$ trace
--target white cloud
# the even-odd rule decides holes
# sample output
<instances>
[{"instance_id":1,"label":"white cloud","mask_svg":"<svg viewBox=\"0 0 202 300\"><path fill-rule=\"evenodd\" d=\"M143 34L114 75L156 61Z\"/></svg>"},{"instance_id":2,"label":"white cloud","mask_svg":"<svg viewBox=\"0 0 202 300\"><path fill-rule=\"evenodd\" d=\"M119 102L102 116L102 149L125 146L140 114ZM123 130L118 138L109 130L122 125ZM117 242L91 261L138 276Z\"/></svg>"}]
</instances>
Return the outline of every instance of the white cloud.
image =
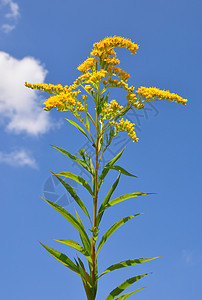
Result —
<instances>
[{"instance_id":1,"label":"white cloud","mask_svg":"<svg viewBox=\"0 0 202 300\"><path fill-rule=\"evenodd\" d=\"M1 28L4 33L8 33L12 31L14 28L15 30L15 25L3 24L1 27Z\"/></svg>"},{"instance_id":2,"label":"white cloud","mask_svg":"<svg viewBox=\"0 0 202 300\"><path fill-rule=\"evenodd\" d=\"M0 152L0 163L5 163L15 167L24 166L28 166L33 168L37 168L37 165L35 160L24 150L20 150L18 151L14 151L8 154L9 153L6 153Z\"/></svg>"},{"instance_id":3,"label":"white cloud","mask_svg":"<svg viewBox=\"0 0 202 300\"><path fill-rule=\"evenodd\" d=\"M31 135L38 135L46 132L52 127L50 120L49 113L42 110L41 102L37 91L29 89L24 86L25 81L33 83L44 82L47 72L47 70L41 64L39 61L32 57L24 57L23 59L19 60L11 56L7 53L0 51L0 109L1 123L3 122L6 126L7 130L14 133L20 133L24 132Z\"/></svg>"},{"instance_id":4,"label":"white cloud","mask_svg":"<svg viewBox=\"0 0 202 300\"><path fill-rule=\"evenodd\" d=\"M0 26L2 32L3 31L4 33L8 33L12 31L16 26L17 21L20 15L19 9L19 5L15 2L12 0L0 0L0 10L1 10L3 15L1 16L1 20L2 18L4 24Z\"/></svg>"},{"instance_id":5,"label":"white cloud","mask_svg":"<svg viewBox=\"0 0 202 300\"><path fill-rule=\"evenodd\" d=\"M11 18L9 19L14 18L14 19L18 17L19 17L20 13L19 12L19 8L18 4L14 2L11 0L9 1L8 2L10 8L10 12L5 15L6 18Z\"/></svg>"}]
</instances>

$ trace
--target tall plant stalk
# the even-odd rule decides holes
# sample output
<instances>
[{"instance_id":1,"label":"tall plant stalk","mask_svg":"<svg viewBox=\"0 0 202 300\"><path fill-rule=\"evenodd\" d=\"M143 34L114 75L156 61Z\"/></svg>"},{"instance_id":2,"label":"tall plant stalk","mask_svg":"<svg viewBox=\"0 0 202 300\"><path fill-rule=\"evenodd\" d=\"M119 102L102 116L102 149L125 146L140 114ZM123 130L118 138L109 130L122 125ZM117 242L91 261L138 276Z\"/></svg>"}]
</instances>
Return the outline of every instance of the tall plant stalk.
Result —
<instances>
[{"instance_id":1,"label":"tall plant stalk","mask_svg":"<svg viewBox=\"0 0 202 300\"><path fill-rule=\"evenodd\" d=\"M78 175L65 171L56 174L52 172L53 176L57 178L72 197L88 219L91 225L91 236L87 235L88 230L85 227L77 211L75 217L62 207L46 199L43 199L71 223L79 233L82 246L77 242L69 239L55 240L75 249L87 259L89 270L87 270L81 258L77 255L74 262L67 256L41 243L41 244L50 254L67 267L81 277L87 299L92 300L96 299L98 280L107 273L123 268L143 263L157 258L139 258L131 259L116 263L108 267L106 270L99 274L98 269L97 257L102 247L112 234L125 223L142 213L139 213L125 217L113 224L100 238L99 233L102 217L107 209L119 203L131 198L150 194L151 193L134 192L125 194L113 199L113 194L118 185L121 175L137 177L115 163L122 157L125 148L108 162L105 166L101 168L104 153L111 145L114 138L121 132L126 131L134 143L138 141L134 128L135 124L123 118L130 109L144 109L145 105L148 101L165 100L176 102L186 105L187 100L174 93L156 88L151 88L141 87L134 93L135 88L127 84L130 75L119 67L120 62L116 55L114 47L121 47L129 49L133 55L137 52L138 45L125 38L115 36L109 37L95 44L90 57L81 64L77 69L83 74L76 79L72 85L63 87L62 85L25 83L26 86L32 89L36 89L50 93L52 95L45 102L45 110L50 110L54 107L61 111L69 111L76 118L77 122L67 119L68 122L75 127L91 144L95 154L94 161L91 156L85 149L81 149L77 156L71 154L66 150L53 146L53 147L78 164L88 172L92 179L92 185L88 183L85 179ZM139 288L132 292L122 294L126 288L150 273L146 273L132 277L123 282L109 293L105 300L124 300L145 287ZM80 184L88 191L89 195L92 199L93 209L93 215L91 217L82 199L78 196L76 192L63 178L69 178ZM98 199L99 191L104 181L110 170L118 172L118 176L102 201L98 209ZM113 99L109 102L110 95L109 92L110 88L121 88L126 92L127 105L123 106ZM91 114L88 109L87 98L91 98L94 102L95 106L95 115ZM95 133L95 140L93 137Z\"/></svg>"}]
</instances>

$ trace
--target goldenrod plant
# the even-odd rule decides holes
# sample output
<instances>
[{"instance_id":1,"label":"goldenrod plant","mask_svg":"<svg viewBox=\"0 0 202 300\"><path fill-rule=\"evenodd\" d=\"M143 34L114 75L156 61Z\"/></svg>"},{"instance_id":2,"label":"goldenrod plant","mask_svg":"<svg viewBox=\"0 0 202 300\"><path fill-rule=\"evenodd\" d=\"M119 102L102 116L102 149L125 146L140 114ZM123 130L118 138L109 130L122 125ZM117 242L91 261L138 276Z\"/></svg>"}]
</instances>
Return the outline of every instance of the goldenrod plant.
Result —
<instances>
[{"instance_id":1,"label":"goldenrod plant","mask_svg":"<svg viewBox=\"0 0 202 300\"><path fill-rule=\"evenodd\" d=\"M92 300L96 299L98 282L101 277L112 271L150 261L156 258L141 258L131 259L113 264L100 274L97 259L103 246L112 234L125 223L141 214L140 213L125 217L115 223L100 237L99 233L103 216L106 210L115 205L128 199L149 194L140 192L127 193L113 199L113 194L119 182L121 175L137 177L120 166L116 164L123 154L125 148L103 166L103 156L117 134L125 130L133 142L138 142L135 130L135 124L126 119L125 116L129 110L135 109L139 110L143 109L148 101L165 100L186 104L187 100L174 93L154 87L140 87L136 92L134 86L129 86L127 82L131 76L119 67L120 62L114 49L120 47L128 49L134 55L139 47L130 40L122 37L114 36L104 38L101 42L96 42L90 55L77 69L82 73L70 86L47 84L37 84L25 83L25 87L47 92L51 95L44 103L47 111L55 107L59 111L69 111L77 120L65 119L72 125L91 143L94 155L90 155L85 149L80 149L78 155L70 154L67 150L54 146L53 147L85 169L92 179L91 183L82 177L67 171L63 171L56 174L52 173L69 193L86 216L89 222L87 227L75 209L75 217L62 207L46 199L43 199L71 223L79 233L81 245L75 240L64 239L56 241L78 250L74 261L67 256L41 243L44 248L55 258L71 270L81 277L87 299ZM132 277L121 283L109 293L105 300L124 300L145 287L140 288L128 293L122 294L126 288L150 273ZM89 195L93 208L91 216L83 200L82 195L78 196L75 190L66 182L64 177L69 178L82 185ZM98 208L98 200L100 190L108 173L114 171L119 173L117 178L103 199L99 199L101 203ZM111 87L123 89L126 94L126 105L119 104L117 100L111 99L109 91ZM87 259L88 271L86 265L78 254L82 255ZM92 110L92 105L96 108ZM91 110L87 107L91 105Z\"/></svg>"}]
</instances>

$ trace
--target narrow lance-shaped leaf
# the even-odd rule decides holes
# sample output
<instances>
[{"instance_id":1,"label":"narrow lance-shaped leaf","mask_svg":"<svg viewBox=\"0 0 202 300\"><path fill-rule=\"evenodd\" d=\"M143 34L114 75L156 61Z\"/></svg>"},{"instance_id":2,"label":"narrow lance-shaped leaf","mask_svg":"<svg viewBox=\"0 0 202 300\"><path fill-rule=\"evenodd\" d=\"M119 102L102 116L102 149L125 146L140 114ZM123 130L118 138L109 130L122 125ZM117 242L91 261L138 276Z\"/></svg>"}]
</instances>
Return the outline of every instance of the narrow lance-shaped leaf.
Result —
<instances>
[{"instance_id":1,"label":"narrow lance-shaped leaf","mask_svg":"<svg viewBox=\"0 0 202 300\"><path fill-rule=\"evenodd\" d=\"M67 151L61 148L51 145L51 146L59 151L73 160L79 164L90 173L91 173L89 168L87 164L82 160L75 156L71 154Z\"/></svg>"},{"instance_id":2,"label":"narrow lance-shaped leaf","mask_svg":"<svg viewBox=\"0 0 202 300\"><path fill-rule=\"evenodd\" d=\"M86 125L89 131L90 131L90 124L89 119L87 114L86 117Z\"/></svg>"},{"instance_id":3,"label":"narrow lance-shaped leaf","mask_svg":"<svg viewBox=\"0 0 202 300\"><path fill-rule=\"evenodd\" d=\"M91 255L90 254L87 250L82 247L76 242L72 240L64 239L60 240L54 239L52 239L58 242L62 243L71 247L77 250L86 257L89 261L90 262L92 263Z\"/></svg>"},{"instance_id":4,"label":"narrow lance-shaped leaf","mask_svg":"<svg viewBox=\"0 0 202 300\"><path fill-rule=\"evenodd\" d=\"M91 248L91 244L89 239L85 230L75 218L67 211L63 208L56 204L50 201L49 201L42 197L42 199L43 199L58 212L66 218L79 232L82 236L85 241L87 246L89 246L85 248L88 250Z\"/></svg>"},{"instance_id":5,"label":"narrow lance-shaped leaf","mask_svg":"<svg viewBox=\"0 0 202 300\"><path fill-rule=\"evenodd\" d=\"M78 263L76 259L75 260L79 269L80 273L82 277L82 280L83 284L86 294L88 300L93 300L94 298L93 296L94 292L94 288L92 282L92 280L90 276L85 270L84 264L83 263L79 257L78 256L77 254Z\"/></svg>"},{"instance_id":6,"label":"narrow lance-shaped leaf","mask_svg":"<svg viewBox=\"0 0 202 300\"><path fill-rule=\"evenodd\" d=\"M124 294L116 298L115 300L125 300L135 293L147 287L143 287L141 288L140 288L132 292Z\"/></svg>"},{"instance_id":7,"label":"narrow lance-shaped leaf","mask_svg":"<svg viewBox=\"0 0 202 300\"><path fill-rule=\"evenodd\" d=\"M112 271L127 267L133 266L139 264L153 260L157 258L158 258L160 257L155 257L153 258L144 258L132 259L124 261L123 261L119 263L114 264L109 267L103 272L100 274L98 278L99 278L108 273Z\"/></svg>"},{"instance_id":8,"label":"narrow lance-shaped leaf","mask_svg":"<svg viewBox=\"0 0 202 300\"><path fill-rule=\"evenodd\" d=\"M52 248L49 247L45 245L40 242L39 242L50 254L60 262L73 271L79 275L79 271L77 266L64 254L57 251Z\"/></svg>"},{"instance_id":9,"label":"narrow lance-shaped leaf","mask_svg":"<svg viewBox=\"0 0 202 300\"><path fill-rule=\"evenodd\" d=\"M66 120L78 129L90 142L92 142L89 138L84 129L81 127L75 122L66 118Z\"/></svg>"},{"instance_id":10,"label":"narrow lance-shaped leaf","mask_svg":"<svg viewBox=\"0 0 202 300\"><path fill-rule=\"evenodd\" d=\"M70 172L62 172L55 174L59 176L65 176L63 177L69 178L79 183L85 188L86 188L91 195L93 195L93 194L92 190L90 186L82 177L77 175Z\"/></svg>"},{"instance_id":11,"label":"narrow lance-shaped leaf","mask_svg":"<svg viewBox=\"0 0 202 300\"><path fill-rule=\"evenodd\" d=\"M136 177L138 177L130 173L123 168L117 165L113 165L115 166L106 166L103 168L112 169L118 171L127 176Z\"/></svg>"},{"instance_id":12,"label":"narrow lance-shaped leaf","mask_svg":"<svg viewBox=\"0 0 202 300\"><path fill-rule=\"evenodd\" d=\"M100 188L101 184L102 186L103 181L107 174L108 174L109 170L107 167L112 166L113 166L116 161L120 158L122 154L125 149L125 146L122 151L111 160L109 161L101 173L99 177L98 188Z\"/></svg>"},{"instance_id":13,"label":"narrow lance-shaped leaf","mask_svg":"<svg viewBox=\"0 0 202 300\"><path fill-rule=\"evenodd\" d=\"M89 238L86 233L86 236L83 236L82 232L80 232L80 236L81 240L82 243L84 248L88 250L89 253L91 250L91 243ZM77 211L76 210L75 208L76 217L79 224L83 230L84 232L85 230L84 226L79 216ZM86 237L87 235L87 239L86 241ZM90 243L90 248L89 246Z\"/></svg>"},{"instance_id":14,"label":"narrow lance-shaped leaf","mask_svg":"<svg viewBox=\"0 0 202 300\"><path fill-rule=\"evenodd\" d=\"M111 300L116 299L114 298L123 292L123 291L131 285L145 276L150 274L152 273L148 273L144 274L136 276L133 277L128 279L118 286L118 287L111 291L111 292L107 297L105 300ZM137 291L141 290L139 289L137 290L135 291Z\"/></svg>"},{"instance_id":15,"label":"narrow lance-shaped leaf","mask_svg":"<svg viewBox=\"0 0 202 300\"><path fill-rule=\"evenodd\" d=\"M76 202L80 207L86 215L88 218L91 224L92 224L91 221L90 216L83 202L78 196L73 188L67 183L58 176L52 172L51 172L62 184L69 193L74 199Z\"/></svg>"},{"instance_id":16,"label":"narrow lance-shaped leaf","mask_svg":"<svg viewBox=\"0 0 202 300\"><path fill-rule=\"evenodd\" d=\"M96 222L97 226L98 227L100 223L102 217L105 209L105 207L109 201L119 182L120 176L120 172L116 180L110 189L103 201L99 209Z\"/></svg>"},{"instance_id":17,"label":"narrow lance-shaped leaf","mask_svg":"<svg viewBox=\"0 0 202 300\"><path fill-rule=\"evenodd\" d=\"M102 237L98 246L96 254L96 259L102 247L109 237L120 227L128 221L133 218L139 215L143 214L144 213L140 213L138 214L132 215L124 218L120 220L111 226L105 233Z\"/></svg>"},{"instance_id":18,"label":"narrow lance-shaped leaf","mask_svg":"<svg viewBox=\"0 0 202 300\"><path fill-rule=\"evenodd\" d=\"M146 195L155 194L153 193L144 193L138 192L135 192L131 193L125 194L114 199L108 202L103 209L104 211L107 208L112 206L125 200L136 197Z\"/></svg>"}]
</instances>

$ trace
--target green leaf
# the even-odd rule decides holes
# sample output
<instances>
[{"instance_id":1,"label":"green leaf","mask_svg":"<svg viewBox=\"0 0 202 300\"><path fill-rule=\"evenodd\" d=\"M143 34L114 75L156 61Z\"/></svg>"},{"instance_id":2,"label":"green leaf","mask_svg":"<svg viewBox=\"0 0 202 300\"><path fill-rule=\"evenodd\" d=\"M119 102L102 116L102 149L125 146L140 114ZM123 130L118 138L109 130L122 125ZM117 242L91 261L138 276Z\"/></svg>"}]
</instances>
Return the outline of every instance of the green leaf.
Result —
<instances>
[{"instance_id":1,"label":"green leaf","mask_svg":"<svg viewBox=\"0 0 202 300\"><path fill-rule=\"evenodd\" d=\"M105 207L109 201L111 197L119 182L120 176L120 174L119 174L116 180L110 189L103 201L99 209L96 222L97 228L99 225L104 212L105 208Z\"/></svg>"},{"instance_id":2,"label":"green leaf","mask_svg":"<svg viewBox=\"0 0 202 300\"><path fill-rule=\"evenodd\" d=\"M91 249L91 244L89 239L85 230L75 218L67 211L63 208L56 204L50 201L49 201L42 197L42 199L43 199L58 212L62 215L78 230L80 234L83 238L88 246L89 247L86 247L87 250Z\"/></svg>"},{"instance_id":3,"label":"green leaf","mask_svg":"<svg viewBox=\"0 0 202 300\"><path fill-rule=\"evenodd\" d=\"M90 276L85 270L84 264L83 263L79 257L78 256L77 254L78 263L76 260L77 265L79 268L80 273L82 277L82 280L87 297L88 300L92 300L95 298L93 297L94 291L94 287L92 283L92 280Z\"/></svg>"},{"instance_id":4,"label":"green leaf","mask_svg":"<svg viewBox=\"0 0 202 300\"><path fill-rule=\"evenodd\" d=\"M98 246L96 254L96 259L98 255L98 254L100 251L102 247L109 237L120 227L125 223L131 219L139 215L143 214L144 213L141 213L137 214L130 216L124 218L120 220L111 226L105 233L102 237Z\"/></svg>"},{"instance_id":5,"label":"green leaf","mask_svg":"<svg viewBox=\"0 0 202 300\"><path fill-rule=\"evenodd\" d=\"M72 240L64 239L60 240L54 239L52 239L58 242L62 243L71 247L77 250L85 256L89 261L90 262L92 263L91 255L90 254L87 250L82 247L76 242Z\"/></svg>"},{"instance_id":6,"label":"green leaf","mask_svg":"<svg viewBox=\"0 0 202 300\"><path fill-rule=\"evenodd\" d=\"M75 122L66 118L65 118L68 122L77 128L90 142L92 142L87 135L84 129L81 127Z\"/></svg>"},{"instance_id":7,"label":"green leaf","mask_svg":"<svg viewBox=\"0 0 202 300\"><path fill-rule=\"evenodd\" d=\"M113 166L111 166L107 167L107 166L103 168L105 168L112 169L118 171L127 176L138 177L130 173L123 168L119 166L115 165Z\"/></svg>"},{"instance_id":8,"label":"green leaf","mask_svg":"<svg viewBox=\"0 0 202 300\"><path fill-rule=\"evenodd\" d=\"M143 287L141 288L140 288L132 292L124 294L116 298L115 300L124 300L128 298L135 293L147 287Z\"/></svg>"},{"instance_id":9,"label":"green leaf","mask_svg":"<svg viewBox=\"0 0 202 300\"><path fill-rule=\"evenodd\" d=\"M80 231L80 237L84 248L87 249L88 252L92 251L91 250L91 243L89 237L88 237L86 233L86 235L88 240L87 241L84 235L83 237L83 235ZM85 229L83 224L79 216L77 210L76 212L76 208L75 211L77 220L84 232L85 232ZM90 248L89 246L90 243Z\"/></svg>"},{"instance_id":10,"label":"green leaf","mask_svg":"<svg viewBox=\"0 0 202 300\"><path fill-rule=\"evenodd\" d=\"M145 276L150 274L152 273L147 273L142 275L141 275L130 278L129 279L125 281L112 291L111 292L107 297L105 300L112 300L121 293L128 287ZM137 289L136 291L138 291Z\"/></svg>"},{"instance_id":11,"label":"green leaf","mask_svg":"<svg viewBox=\"0 0 202 300\"><path fill-rule=\"evenodd\" d=\"M104 179L108 173L109 172L109 168L107 167L113 166L116 161L120 158L122 154L125 149L125 148L124 146L123 150L110 161L107 164L101 173L99 177L98 187L99 189L102 184Z\"/></svg>"},{"instance_id":12,"label":"green leaf","mask_svg":"<svg viewBox=\"0 0 202 300\"><path fill-rule=\"evenodd\" d=\"M88 116L86 114L86 125L89 131L90 131L90 125Z\"/></svg>"},{"instance_id":13,"label":"green leaf","mask_svg":"<svg viewBox=\"0 0 202 300\"><path fill-rule=\"evenodd\" d=\"M110 272L116 270L127 267L139 264L153 260L157 258L158 258L160 257L155 257L153 258L146 258L132 259L124 261L123 261L119 263L114 264L109 267L103 272L100 274L98 278L99 278L105 274Z\"/></svg>"},{"instance_id":14,"label":"green leaf","mask_svg":"<svg viewBox=\"0 0 202 300\"><path fill-rule=\"evenodd\" d=\"M90 216L87 209L86 208L83 202L78 196L73 188L67 183L63 180L57 175L51 171L51 172L62 184L69 193L74 199L76 202L80 207L86 215L90 221L90 222L92 225L91 221Z\"/></svg>"},{"instance_id":15,"label":"green leaf","mask_svg":"<svg viewBox=\"0 0 202 300\"><path fill-rule=\"evenodd\" d=\"M155 193L146 193L135 192L131 193L125 194L116 198L112 200L107 203L104 209L105 209L112 206L113 205L114 205L128 199L140 196L153 194Z\"/></svg>"},{"instance_id":16,"label":"green leaf","mask_svg":"<svg viewBox=\"0 0 202 300\"><path fill-rule=\"evenodd\" d=\"M63 176L67 178L69 178L79 183L85 188L86 188L91 195L93 195L93 193L91 188L89 184L81 177L77 175L70 172L61 172L56 174L59 176Z\"/></svg>"},{"instance_id":17,"label":"green leaf","mask_svg":"<svg viewBox=\"0 0 202 300\"><path fill-rule=\"evenodd\" d=\"M77 266L64 254L57 251L47 246L46 246L40 242L39 242L51 255L67 267L79 275L79 271Z\"/></svg>"},{"instance_id":18,"label":"green leaf","mask_svg":"<svg viewBox=\"0 0 202 300\"><path fill-rule=\"evenodd\" d=\"M51 145L51 146L59 151L73 160L79 164L90 173L91 173L89 168L85 162L77 157L73 155L72 155L67 151L61 148Z\"/></svg>"}]
</instances>

